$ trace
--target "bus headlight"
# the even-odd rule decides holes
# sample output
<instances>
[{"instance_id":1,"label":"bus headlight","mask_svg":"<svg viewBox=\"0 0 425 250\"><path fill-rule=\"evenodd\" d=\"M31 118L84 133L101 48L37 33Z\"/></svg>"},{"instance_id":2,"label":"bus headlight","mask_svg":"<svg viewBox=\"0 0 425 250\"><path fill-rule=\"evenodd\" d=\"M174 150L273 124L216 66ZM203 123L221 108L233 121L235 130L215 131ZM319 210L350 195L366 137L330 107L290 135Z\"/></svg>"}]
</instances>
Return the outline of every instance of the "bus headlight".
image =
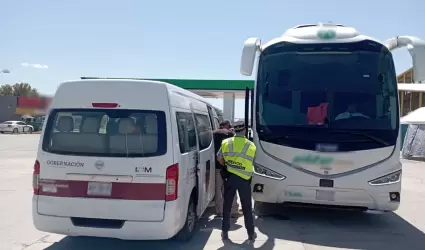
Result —
<instances>
[{"instance_id":1,"label":"bus headlight","mask_svg":"<svg viewBox=\"0 0 425 250\"><path fill-rule=\"evenodd\" d=\"M369 182L370 185L381 185L392 184L400 181L402 171L400 170L387 175L386 175L370 181Z\"/></svg>"},{"instance_id":2,"label":"bus headlight","mask_svg":"<svg viewBox=\"0 0 425 250\"><path fill-rule=\"evenodd\" d=\"M254 164L254 173L261 176L278 180L284 180L286 177L283 175L269 169L265 167L258 164Z\"/></svg>"}]
</instances>

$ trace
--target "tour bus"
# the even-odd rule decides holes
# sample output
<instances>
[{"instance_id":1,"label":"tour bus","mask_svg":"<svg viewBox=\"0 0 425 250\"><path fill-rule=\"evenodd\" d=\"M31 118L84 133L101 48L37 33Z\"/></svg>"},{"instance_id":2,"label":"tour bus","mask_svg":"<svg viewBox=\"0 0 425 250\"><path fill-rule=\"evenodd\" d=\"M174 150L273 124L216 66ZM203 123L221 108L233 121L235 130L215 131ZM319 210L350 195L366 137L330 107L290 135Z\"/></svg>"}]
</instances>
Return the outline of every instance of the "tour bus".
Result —
<instances>
[{"instance_id":1,"label":"tour bus","mask_svg":"<svg viewBox=\"0 0 425 250\"><path fill-rule=\"evenodd\" d=\"M254 163L255 174L252 181L253 195L257 212L261 213L261 207L266 203L284 203L297 206L322 206L366 210L394 211L399 207L400 199L402 167L400 159L399 113L396 74L391 50L402 46L407 46L412 56L416 80L424 80L425 58L424 42L414 37L396 37L383 43L361 34L355 28L331 24L301 25L286 31L283 35L264 44L257 38L250 38L245 42L241 60L241 74L250 76L256 64L256 77L254 89L247 89L246 100L245 121L248 121L248 110L250 105L253 135L252 139L257 146L257 151Z\"/></svg>"},{"instance_id":2,"label":"tour bus","mask_svg":"<svg viewBox=\"0 0 425 250\"><path fill-rule=\"evenodd\" d=\"M194 233L196 220L202 215L215 195L215 158L212 131L219 127L220 117L216 114L218 109L196 94L167 83L149 80L112 79L91 79L63 82L58 88L54 97L42 132L36 161L34 165L33 186L33 222L37 230L72 236L84 236L105 237L134 240L154 240L174 238L189 240Z\"/></svg>"}]
</instances>

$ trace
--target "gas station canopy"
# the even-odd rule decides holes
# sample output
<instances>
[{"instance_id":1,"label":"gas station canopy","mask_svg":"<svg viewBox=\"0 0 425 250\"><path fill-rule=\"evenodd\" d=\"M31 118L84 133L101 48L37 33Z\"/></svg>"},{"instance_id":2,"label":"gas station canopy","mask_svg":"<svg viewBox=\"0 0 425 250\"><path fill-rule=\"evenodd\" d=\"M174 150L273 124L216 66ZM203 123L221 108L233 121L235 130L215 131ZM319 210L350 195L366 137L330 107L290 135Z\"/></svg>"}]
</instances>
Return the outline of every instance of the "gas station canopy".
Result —
<instances>
[{"instance_id":1,"label":"gas station canopy","mask_svg":"<svg viewBox=\"0 0 425 250\"><path fill-rule=\"evenodd\" d=\"M108 77L106 79L121 79L144 80L150 80L161 81L169 83L174 85L191 91L197 94L206 98L223 98L224 91L225 92L235 93L235 98L240 99L245 98L245 91L246 87L250 88L254 87L254 80L212 80L190 79L158 79L136 78L112 78ZM81 77L81 79L105 79L106 77L86 77Z\"/></svg>"}]
</instances>

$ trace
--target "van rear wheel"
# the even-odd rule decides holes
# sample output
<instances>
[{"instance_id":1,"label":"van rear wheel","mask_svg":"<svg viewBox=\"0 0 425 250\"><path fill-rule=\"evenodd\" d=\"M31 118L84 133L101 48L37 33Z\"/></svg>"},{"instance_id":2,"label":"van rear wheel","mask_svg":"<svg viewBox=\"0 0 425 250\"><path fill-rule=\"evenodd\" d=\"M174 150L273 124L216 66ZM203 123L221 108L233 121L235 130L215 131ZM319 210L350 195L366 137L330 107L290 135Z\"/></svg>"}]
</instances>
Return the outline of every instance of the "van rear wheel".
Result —
<instances>
[{"instance_id":1,"label":"van rear wheel","mask_svg":"<svg viewBox=\"0 0 425 250\"><path fill-rule=\"evenodd\" d=\"M175 238L180 241L186 241L190 240L193 236L195 231L197 219L196 210L196 205L195 205L193 197L191 197L188 208L187 213L186 220L184 226L179 232L176 236Z\"/></svg>"}]
</instances>

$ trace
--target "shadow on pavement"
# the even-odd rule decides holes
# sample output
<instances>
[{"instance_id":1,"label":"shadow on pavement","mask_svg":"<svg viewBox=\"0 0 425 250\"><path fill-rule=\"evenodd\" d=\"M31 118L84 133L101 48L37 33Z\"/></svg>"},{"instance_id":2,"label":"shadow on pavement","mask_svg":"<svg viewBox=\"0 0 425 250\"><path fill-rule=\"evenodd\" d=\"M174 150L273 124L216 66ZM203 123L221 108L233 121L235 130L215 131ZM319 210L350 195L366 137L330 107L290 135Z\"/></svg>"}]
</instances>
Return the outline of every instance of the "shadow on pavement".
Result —
<instances>
[{"instance_id":1,"label":"shadow on pavement","mask_svg":"<svg viewBox=\"0 0 425 250\"><path fill-rule=\"evenodd\" d=\"M191 241L184 243L173 240L159 241L130 241L96 238L79 238L67 237L44 249L46 250L66 250L71 249L86 250L98 248L105 250L116 250L151 249L164 250L173 249L198 250L206 248L230 250L235 249L260 249L264 250L281 249L319 249L319 247L330 248L377 250L423 250L425 245L425 234L395 213L362 212L305 208L292 208L279 205L274 205L266 210L267 216L261 216L257 218L255 223L258 231L258 239L254 242L247 241L245 234L229 236L230 240L222 243L220 235L221 221L208 214L198 222L199 230ZM241 225L233 224L231 230L244 230Z\"/></svg>"},{"instance_id":2,"label":"shadow on pavement","mask_svg":"<svg viewBox=\"0 0 425 250\"><path fill-rule=\"evenodd\" d=\"M66 237L44 249L47 250L68 250L72 249L85 250L99 249L106 250L132 250L147 249L166 250L171 249L175 250L179 249L192 250L190 249L198 250L203 249L207 243L214 229L221 229L221 219L215 219L211 212L207 211L205 215L199 220L197 225L198 229L193 238L188 242L180 242L174 239L159 241L130 241L113 239L89 237ZM231 230L236 230L242 227L233 223Z\"/></svg>"},{"instance_id":3,"label":"shadow on pavement","mask_svg":"<svg viewBox=\"0 0 425 250\"><path fill-rule=\"evenodd\" d=\"M386 213L374 212L363 212L306 208L285 207L281 205L275 205L271 208L267 207L266 210L270 216L258 217L256 220L256 226L261 233L265 235L264 243L260 248L267 250L272 249L275 245L276 241L283 240L297 242L302 242L307 250L309 245L337 248L350 249L381 250L399 250L404 249L409 250L424 249L425 243L425 237L424 233L396 214L391 212Z\"/></svg>"}]
</instances>

